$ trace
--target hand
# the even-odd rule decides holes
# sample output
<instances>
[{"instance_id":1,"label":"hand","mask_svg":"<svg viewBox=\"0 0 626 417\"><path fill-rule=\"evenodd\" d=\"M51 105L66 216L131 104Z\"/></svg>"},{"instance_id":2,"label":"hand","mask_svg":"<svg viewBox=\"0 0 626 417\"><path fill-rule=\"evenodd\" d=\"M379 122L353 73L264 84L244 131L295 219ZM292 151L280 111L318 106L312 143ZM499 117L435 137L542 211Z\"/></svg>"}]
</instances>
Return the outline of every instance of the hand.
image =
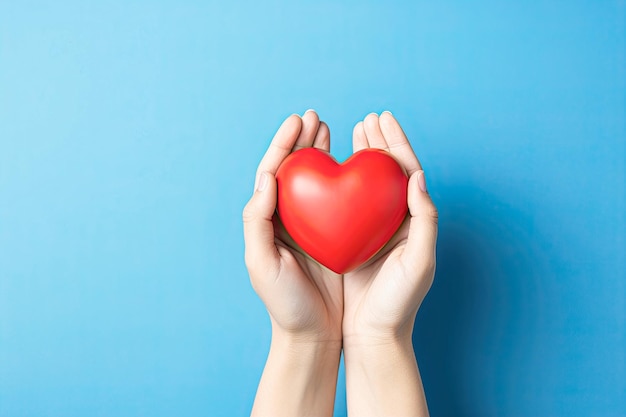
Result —
<instances>
[{"instance_id":1,"label":"hand","mask_svg":"<svg viewBox=\"0 0 626 417\"><path fill-rule=\"evenodd\" d=\"M378 116L372 113L355 126L353 138L354 152L367 148L377 148L389 151L405 169L409 177L408 188L408 198L409 215L389 243L367 263L356 270L344 275L344 309L343 330L347 385L348 412L354 415L428 415L425 398L414 354L411 337L416 313L432 283L435 269L435 255L437 231L437 212L427 192L423 170L398 122L388 111Z\"/></svg>"},{"instance_id":2,"label":"hand","mask_svg":"<svg viewBox=\"0 0 626 417\"><path fill-rule=\"evenodd\" d=\"M313 146L330 151L330 132L314 111L308 111L301 117L292 114L279 128L258 168L254 194L243 211L245 259L252 285L268 310L272 325L272 344L266 367L257 392L253 414L264 415L313 415L332 414L342 338L343 295L342 278L302 253L289 238L275 214L277 199L277 186L275 175L281 163L292 151Z\"/></svg>"},{"instance_id":3,"label":"hand","mask_svg":"<svg viewBox=\"0 0 626 417\"><path fill-rule=\"evenodd\" d=\"M291 335L313 341L326 340L341 342L341 327L343 307L342 282L340 276L325 268L298 250L288 237L275 213L277 197L276 171L282 162L292 151L313 146L329 151L330 145L329 130L325 123L321 122L315 112L309 111L301 118L295 114L287 118L276 134L258 168L255 192L243 211L246 266L254 289L266 305L275 329Z\"/></svg>"},{"instance_id":4,"label":"hand","mask_svg":"<svg viewBox=\"0 0 626 417\"><path fill-rule=\"evenodd\" d=\"M364 265L344 276L344 296L345 310L343 326L344 342L350 343L351 339L411 337L414 318L421 303L432 283L435 269L435 255L437 231L437 211L426 191L424 172L405 135L395 118L388 112L383 112L379 118L376 114L369 114L363 122L359 122L354 129L353 144L354 152L367 148L377 148L389 151L405 169L409 177L408 196L409 215L389 243Z\"/></svg>"}]
</instances>

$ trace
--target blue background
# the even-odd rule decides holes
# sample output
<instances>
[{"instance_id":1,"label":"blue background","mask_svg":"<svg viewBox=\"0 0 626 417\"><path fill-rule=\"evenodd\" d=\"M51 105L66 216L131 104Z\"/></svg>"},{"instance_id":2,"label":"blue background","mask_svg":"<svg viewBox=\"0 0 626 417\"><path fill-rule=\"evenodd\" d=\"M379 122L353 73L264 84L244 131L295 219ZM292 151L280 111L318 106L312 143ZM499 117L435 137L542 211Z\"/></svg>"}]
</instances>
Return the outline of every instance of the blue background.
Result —
<instances>
[{"instance_id":1,"label":"blue background","mask_svg":"<svg viewBox=\"0 0 626 417\"><path fill-rule=\"evenodd\" d=\"M249 413L270 340L269 319L249 284L243 261L241 211L252 190L255 168L279 123L291 113L315 108L331 127L334 154L341 160L350 154L352 126L369 112L390 109L399 118L424 164L431 193L441 213L437 279L418 316L414 340L432 416L626 416L625 157L625 1L257 2L124 1L39 3L0 1L0 416L242 416ZM340 375L336 416L345 416L345 386Z\"/></svg>"}]
</instances>

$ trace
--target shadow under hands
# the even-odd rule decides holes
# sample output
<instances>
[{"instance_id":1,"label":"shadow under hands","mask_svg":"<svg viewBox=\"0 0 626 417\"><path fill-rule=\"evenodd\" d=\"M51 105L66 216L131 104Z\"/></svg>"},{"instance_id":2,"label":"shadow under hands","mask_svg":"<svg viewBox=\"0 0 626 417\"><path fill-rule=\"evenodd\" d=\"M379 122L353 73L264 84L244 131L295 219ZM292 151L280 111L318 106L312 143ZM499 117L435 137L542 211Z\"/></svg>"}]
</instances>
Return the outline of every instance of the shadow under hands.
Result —
<instances>
[{"instance_id":1,"label":"shadow under hands","mask_svg":"<svg viewBox=\"0 0 626 417\"><path fill-rule=\"evenodd\" d=\"M537 359L536 335L544 299L541 277L546 261L532 238L532 220L518 207L514 207L477 188L459 187L445 191L449 198L436 200L440 212L437 269L434 283L418 314L413 335L414 347L425 389L431 416L472 416L511 415L506 396L520 386L538 383L528 366L529 362Z\"/></svg>"}]
</instances>

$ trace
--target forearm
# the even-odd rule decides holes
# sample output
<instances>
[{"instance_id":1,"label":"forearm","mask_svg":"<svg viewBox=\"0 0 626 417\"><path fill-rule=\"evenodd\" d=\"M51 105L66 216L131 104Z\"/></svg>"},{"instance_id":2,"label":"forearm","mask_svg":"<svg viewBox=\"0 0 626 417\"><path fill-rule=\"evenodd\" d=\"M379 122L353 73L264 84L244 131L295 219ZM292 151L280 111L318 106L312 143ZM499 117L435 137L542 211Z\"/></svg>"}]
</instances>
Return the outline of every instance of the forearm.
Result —
<instances>
[{"instance_id":1,"label":"forearm","mask_svg":"<svg viewBox=\"0 0 626 417\"><path fill-rule=\"evenodd\" d=\"M348 413L351 417L372 416L428 416L426 400L410 336L391 340L375 339L363 339L352 342L344 348Z\"/></svg>"},{"instance_id":2,"label":"forearm","mask_svg":"<svg viewBox=\"0 0 626 417\"><path fill-rule=\"evenodd\" d=\"M341 341L314 341L290 336L274 332L267 362L257 392L251 416L261 417L298 416L332 416L334 404L336 384L341 351Z\"/></svg>"}]
</instances>

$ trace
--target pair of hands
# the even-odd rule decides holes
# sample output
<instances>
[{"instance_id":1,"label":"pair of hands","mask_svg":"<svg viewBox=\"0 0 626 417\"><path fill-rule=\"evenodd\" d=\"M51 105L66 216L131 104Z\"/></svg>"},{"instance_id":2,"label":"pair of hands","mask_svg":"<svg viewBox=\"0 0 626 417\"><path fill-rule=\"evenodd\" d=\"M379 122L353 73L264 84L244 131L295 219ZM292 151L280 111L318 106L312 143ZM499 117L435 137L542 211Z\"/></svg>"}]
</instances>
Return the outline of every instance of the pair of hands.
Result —
<instances>
[{"instance_id":1,"label":"pair of hands","mask_svg":"<svg viewBox=\"0 0 626 417\"><path fill-rule=\"evenodd\" d=\"M258 168L254 194L243 211L246 264L253 287L264 303L270 315L273 332L273 344L290 346L288 350L300 349L327 354L343 349L346 357L346 369L348 374L349 358L358 358L361 353L383 346L399 346L403 352L412 347L411 336L416 313L433 280L435 268L435 252L437 232L437 212L426 190L424 172L401 127L391 113L371 114L355 126L353 136L353 152L368 148L379 148L390 152L405 169L409 177L408 188L408 200L409 214L390 242L369 261L354 271L341 276L329 270L299 250L286 233L275 213L277 197L276 171L284 159L293 151L310 146L330 151L330 131L314 111L307 111L303 116L293 115L286 119L278 130ZM350 382L348 378L348 405L350 410Z\"/></svg>"}]
</instances>

